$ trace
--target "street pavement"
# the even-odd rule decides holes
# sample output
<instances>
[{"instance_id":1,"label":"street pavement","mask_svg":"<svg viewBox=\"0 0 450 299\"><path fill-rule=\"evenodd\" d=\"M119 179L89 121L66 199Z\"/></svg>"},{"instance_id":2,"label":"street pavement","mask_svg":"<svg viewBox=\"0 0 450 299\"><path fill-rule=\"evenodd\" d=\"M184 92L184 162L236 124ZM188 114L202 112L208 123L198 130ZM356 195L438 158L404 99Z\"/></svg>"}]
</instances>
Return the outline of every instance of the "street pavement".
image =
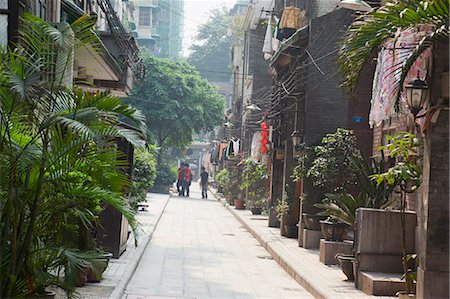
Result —
<instances>
[{"instance_id":1,"label":"street pavement","mask_svg":"<svg viewBox=\"0 0 450 299\"><path fill-rule=\"evenodd\" d=\"M215 199L202 199L197 184L192 185L190 198L184 197L172 196L140 261L135 272L126 288L124 298L130 299L183 298L221 298L225 299L244 298L293 298L300 299L313 297L292 278L272 259L270 255L246 229Z\"/></svg>"}]
</instances>

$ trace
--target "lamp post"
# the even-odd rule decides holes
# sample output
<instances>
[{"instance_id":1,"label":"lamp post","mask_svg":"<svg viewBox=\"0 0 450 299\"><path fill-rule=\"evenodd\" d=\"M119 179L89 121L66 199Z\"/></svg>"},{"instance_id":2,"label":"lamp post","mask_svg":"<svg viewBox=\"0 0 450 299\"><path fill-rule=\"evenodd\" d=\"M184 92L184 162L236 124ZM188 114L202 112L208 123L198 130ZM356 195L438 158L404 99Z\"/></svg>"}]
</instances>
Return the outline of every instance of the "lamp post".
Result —
<instances>
[{"instance_id":1,"label":"lamp post","mask_svg":"<svg viewBox=\"0 0 450 299\"><path fill-rule=\"evenodd\" d=\"M416 119L417 115L422 108L427 97L428 91L428 87L427 82L419 78L419 71L416 79L415 79L405 86L406 92L407 104L413 115Z\"/></svg>"}]
</instances>

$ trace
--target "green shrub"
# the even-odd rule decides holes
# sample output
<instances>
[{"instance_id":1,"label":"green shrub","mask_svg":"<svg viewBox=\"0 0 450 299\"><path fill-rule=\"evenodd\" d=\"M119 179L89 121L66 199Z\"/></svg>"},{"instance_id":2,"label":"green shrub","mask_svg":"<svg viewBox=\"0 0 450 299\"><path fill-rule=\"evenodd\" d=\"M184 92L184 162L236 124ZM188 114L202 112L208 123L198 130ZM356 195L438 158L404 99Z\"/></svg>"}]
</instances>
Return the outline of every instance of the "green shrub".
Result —
<instances>
[{"instance_id":1,"label":"green shrub","mask_svg":"<svg viewBox=\"0 0 450 299\"><path fill-rule=\"evenodd\" d=\"M175 166L170 165L166 162L158 166L157 170L156 171L156 176L154 184L156 186L164 186L173 184L176 181L177 177L177 167Z\"/></svg>"},{"instance_id":2,"label":"green shrub","mask_svg":"<svg viewBox=\"0 0 450 299\"><path fill-rule=\"evenodd\" d=\"M356 138L351 130L349 130L338 128L335 133L327 134L322 140L321 145L315 147L314 149L316 156L309 169L306 175L313 179L313 185L322 188L329 192L343 192L350 186L356 184L356 175L351 161L351 157L361 158L361 155L359 151L356 147Z\"/></svg>"},{"instance_id":3,"label":"green shrub","mask_svg":"<svg viewBox=\"0 0 450 299\"><path fill-rule=\"evenodd\" d=\"M130 205L136 210L138 202L144 202L146 197L147 190L152 187L156 177L156 160L151 150L145 149L136 149L134 153L134 164L132 181L131 188Z\"/></svg>"}]
</instances>

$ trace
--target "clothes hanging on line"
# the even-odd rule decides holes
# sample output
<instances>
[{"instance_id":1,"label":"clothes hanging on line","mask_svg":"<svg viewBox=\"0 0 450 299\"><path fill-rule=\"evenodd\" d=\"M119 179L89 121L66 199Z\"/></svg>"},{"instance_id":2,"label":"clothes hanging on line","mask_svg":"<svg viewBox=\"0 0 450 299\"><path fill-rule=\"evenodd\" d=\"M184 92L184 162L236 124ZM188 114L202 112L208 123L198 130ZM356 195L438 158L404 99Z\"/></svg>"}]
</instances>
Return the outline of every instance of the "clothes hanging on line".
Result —
<instances>
[{"instance_id":1,"label":"clothes hanging on line","mask_svg":"<svg viewBox=\"0 0 450 299\"><path fill-rule=\"evenodd\" d=\"M294 6L290 6L285 8L284 8L282 16L280 22L280 29L287 28L295 29L299 29L301 26L300 18L301 14L300 9Z\"/></svg>"},{"instance_id":2,"label":"clothes hanging on line","mask_svg":"<svg viewBox=\"0 0 450 299\"><path fill-rule=\"evenodd\" d=\"M237 156L239 155L240 141L239 139L235 140L232 140L233 144L233 152L234 156L238 157Z\"/></svg>"}]
</instances>

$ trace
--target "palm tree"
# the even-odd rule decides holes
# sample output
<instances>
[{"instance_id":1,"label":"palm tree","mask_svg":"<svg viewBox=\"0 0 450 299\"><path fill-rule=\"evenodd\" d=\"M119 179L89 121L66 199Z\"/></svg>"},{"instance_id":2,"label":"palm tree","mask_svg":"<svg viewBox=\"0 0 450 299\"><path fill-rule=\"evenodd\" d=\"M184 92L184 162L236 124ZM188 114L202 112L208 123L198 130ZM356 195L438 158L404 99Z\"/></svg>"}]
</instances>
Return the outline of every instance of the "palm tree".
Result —
<instances>
[{"instance_id":1,"label":"palm tree","mask_svg":"<svg viewBox=\"0 0 450 299\"><path fill-rule=\"evenodd\" d=\"M136 224L133 214L121 193L129 180L119 171L123 165L117 157L121 155L115 143L115 138L124 138L135 145L143 145L145 133L144 118L140 112L106 93L89 94L72 87L71 74L74 51L77 47L89 44L96 48L98 39L93 30L94 21L85 16L64 28L57 28L32 15L24 15L18 43L15 50L0 49L0 249L0 297L8 298L34 294L51 283L60 285L72 294L76 270L86 266L92 266L97 256L90 251L81 251L68 241L67 234L81 238L80 230L92 228L102 202L107 202L123 214L135 229Z\"/></svg>"},{"instance_id":2,"label":"palm tree","mask_svg":"<svg viewBox=\"0 0 450 299\"><path fill-rule=\"evenodd\" d=\"M348 31L339 55L339 61L344 78L343 85L347 87L351 92L354 89L361 71L365 62L370 58L387 39L393 37L398 30L403 30L417 25L424 24L434 25L435 29L422 39L415 50L407 58L405 63L397 67L401 69L401 78L398 86L402 86L408 72L412 64L422 52L434 42L444 38L448 38L449 26L449 12L450 0L391 0L380 8L358 18L350 27ZM397 107L400 96L401 89L400 87L397 93Z\"/></svg>"}]
</instances>

